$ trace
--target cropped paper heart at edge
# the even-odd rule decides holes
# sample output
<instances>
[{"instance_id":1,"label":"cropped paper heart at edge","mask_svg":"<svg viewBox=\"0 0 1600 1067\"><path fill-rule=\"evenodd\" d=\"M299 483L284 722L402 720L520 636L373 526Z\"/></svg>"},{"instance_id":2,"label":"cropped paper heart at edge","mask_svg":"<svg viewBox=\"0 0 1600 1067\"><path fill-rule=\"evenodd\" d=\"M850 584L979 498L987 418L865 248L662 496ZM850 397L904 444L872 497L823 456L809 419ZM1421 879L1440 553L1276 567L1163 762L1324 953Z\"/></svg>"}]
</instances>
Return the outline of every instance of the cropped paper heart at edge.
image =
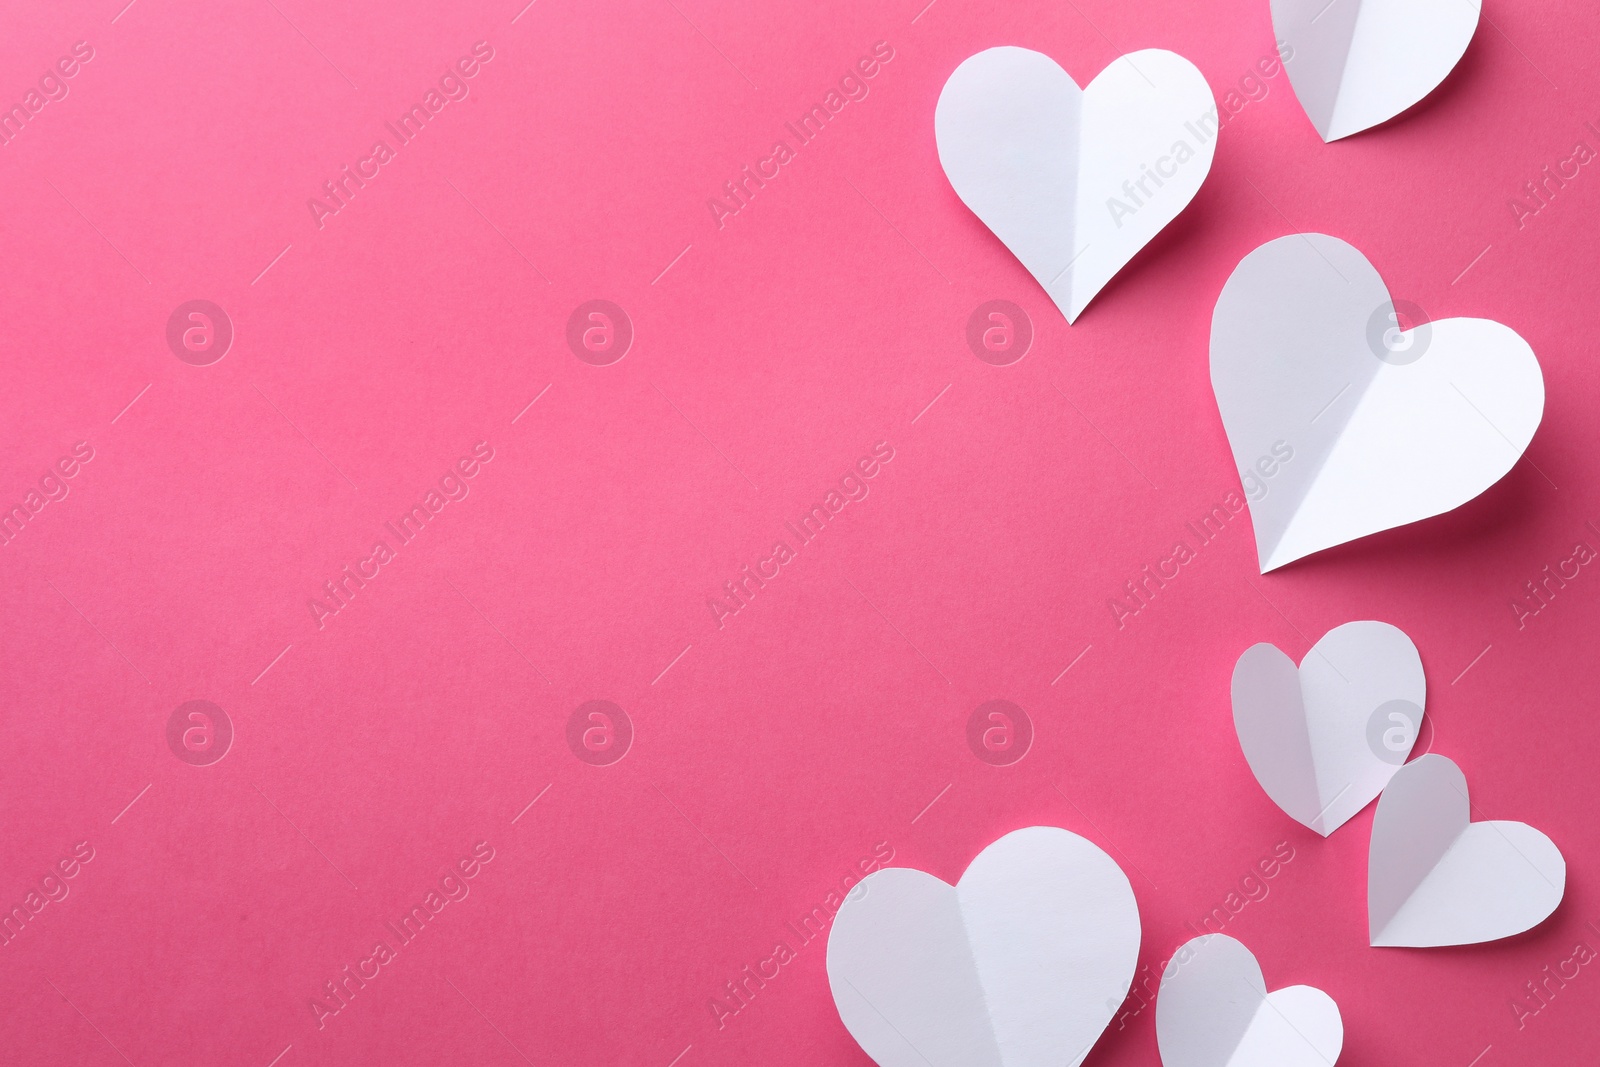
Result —
<instances>
[{"instance_id":1,"label":"cropped paper heart at edge","mask_svg":"<svg viewBox=\"0 0 1600 1067\"><path fill-rule=\"evenodd\" d=\"M872 873L853 890L837 914L828 939L826 970L841 1020L859 1045L881 1067L1025 1067L1045 1063L1075 1067L1085 1058L1125 998L1131 983L1142 936L1137 905L1127 877L1105 851L1065 829L1036 826L1009 833L979 853L954 887L932 875L909 868L887 868Z\"/></svg>"},{"instance_id":2,"label":"cropped paper heart at edge","mask_svg":"<svg viewBox=\"0 0 1600 1067\"><path fill-rule=\"evenodd\" d=\"M1207 934L1190 940L1174 954L1160 983L1156 1014L1158 1048L1163 1067L1332 1067L1342 1050L1343 1026L1339 1007L1326 992L1308 985L1294 985L1268 992L1260 965L1251 951L1238 940L1223 934Z\"/></svg>"}]
</instances>

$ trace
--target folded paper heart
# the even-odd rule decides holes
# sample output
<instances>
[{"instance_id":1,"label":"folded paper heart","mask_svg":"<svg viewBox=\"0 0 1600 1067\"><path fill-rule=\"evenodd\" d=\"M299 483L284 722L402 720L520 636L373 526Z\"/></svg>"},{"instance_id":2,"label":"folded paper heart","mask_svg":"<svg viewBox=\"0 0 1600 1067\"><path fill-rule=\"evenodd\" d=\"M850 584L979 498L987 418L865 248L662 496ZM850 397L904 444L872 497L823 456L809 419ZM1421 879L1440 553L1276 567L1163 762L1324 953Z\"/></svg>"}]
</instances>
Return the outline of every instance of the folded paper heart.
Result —
<instances>
[{"instance_id":1,"label":"folded paper heart","mask_svg":"<svg viewBox=\"0 0 1600 1067\"><path fill-rule=\"evenodd\" d=\"M1139 948L1141 927L1129 880L1107 854L1086 839L1058 827L1030 827L1005 835L978 855L955 886L913 868L888 868L872 873L853 890L840 909L829 934L826 965L831 990L842 1021L866 1054L882 1067L1078 1067L1127 995Z\"/></svg>"},{"instance_id":2,"label":"folded paper heart","mask_svg":"<svg viewBox=\"0 0 1600 1067\"><path fill-rule=\"evenodd\" d=\"M1413 749L1425 708L1426 682L1417 649L1405 633L1390 624L1358 620L1333 629L1314 645L1299 667L1276 646L1264 642L1247 649L1236 662L1231 687L1234 726L1246 760L1265 793L1291 818L1326 837L1377 797Z\"/></svg>"},{"instance_id":3,"label":"folded paper heart","mask_svg":"<svg viewBox=\"0 0 1600 1067\"><path fill-rule=\"evenodd\" d=\"M1382 279L1360 251L1334 237L1314 233L1290 235L1261 245L1242 260L1225 284L1214 311L1210 347L1211 377L1216 400L1249 504L1262 573L1326 548L1452 510L1491 487L1521 458L1543 416L1544 384L1538 361L1528 344L1507 326L1486 319L1451 318L1400 329L1400 320Z\"/></svg>"},{"instance_id":4,"label":"folded paper heart","mask_svg":"<svg viewBox=\"0 0 1600 1067\"><path fill-rule=\"evenodd\" d=\"M1518 934L1542 922L1557 908L1564 894L1566 867L1562 854L1545 834L1519 821L1472 822L1466 779L1454 762L1440 755L1426 755L1400 769L1381 796L1374 819L1370 846L1368 899L1370 944L1387 947L1431 947L1479 943Z\"/></svg>"},{"instance_id":5,"label":"folded paper heart","mask_svg":"<svg viewBox=\"0 0 1600 1067\"><path fill-rule=\"evenodd\" d=\"M1160 983L1156 1012L1158 1047L1163 1067L1330 1067L1337 1061L1343 1042L1343 1023L1336 1003L1324 991L1305 985L1290 986L1268 993L1260 966L1250 950L1233 938L1221 934L1200 936L1188 942L1174 955Z\"/></svg>"},{"instance_id":6,"label":"folded paper heart","mask_svg":"<svg viewBox=\"0 0 1600 1067\"><path fill-rule=\"evenodd\" d=\"M1479 0L1271 0L1273 30L1290 58L1285 64L1298 100L1323 140L1327 143L1380 124L1417 103L1443 81L1463 55L1479 23Z\"/></svg>"},{"instance_id":7,"label":"folded paper heart","mask_svg":"<svg viewBox=\"0 0 1600 1067\"><path fill-rule=\"evenodd\" d=\"M1203 76L1189 61L1166 50L1144 50L1118 57L1083 90L1048 56L1020 47L997 47L967 58L946 81L935 111L935 133L941 164L958 196L1030 271L1071 323L1108 281L1191 201L1210 169L1218 126L1215 101Z\"/></svg>"}]
</instances>

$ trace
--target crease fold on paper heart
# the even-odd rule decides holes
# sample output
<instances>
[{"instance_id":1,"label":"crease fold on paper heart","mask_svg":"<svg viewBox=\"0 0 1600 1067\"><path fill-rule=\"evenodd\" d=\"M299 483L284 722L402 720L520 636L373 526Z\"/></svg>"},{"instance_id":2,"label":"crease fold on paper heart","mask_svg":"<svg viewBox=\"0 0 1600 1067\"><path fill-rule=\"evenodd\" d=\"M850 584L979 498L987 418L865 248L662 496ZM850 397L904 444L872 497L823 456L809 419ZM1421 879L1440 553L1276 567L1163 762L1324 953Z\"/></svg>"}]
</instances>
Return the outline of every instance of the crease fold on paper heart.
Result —
<instances>
[{"instance_id":1,"label":"crease fold on paper heart","mask_svg":"<svg viewBox=\"0 0 1600 1067\"><path fill-rule=\"evenodd\" d=\"M881 1067L1075 1067L1083 1061L1124 1000L1131 985L1141 938L1137 906L1128 878L1107 854L1079 835L1055 827L1031 827L1002 836L976 857L954 887L923 871L890 867L870 874L845 898L828 936L826 969L839 1016L862 1049Z\"/></svg>"},{"instance_id":2,"label":"crease fold on paper heart","mask_svg":"<svg viewBox=\"0 0 1600 1067\"><path fill-rule=\"evenodd\" d=\"M1211 166L1218 126L1215 100L1204 77L1191 62L1169 51L1149 48L1118 57L1083 89L1048 55L1006 45L979 52L961 63L944 85L935 112L936 141L942 167L959 197L1025 266L1071 323L1116 273L1194 198Z\"/></svg>"},{"instance_id":3,"label":"crease fold on paper heart","mask_svg":"<svg viewBox=\"0 0 1600 1067\"><path fill-rule=\"evenodd\" d=\"M1526 449L1542 418L1545 395L1542 373L1531 347L1510 328L1488 319L1443 318L1402 331L1387 288L1364 254L1341 239L1309 232L1269 241L1248 254L1232 272L1217 301L1212 323L1210 357L1214 393L1250 509L1262 574L1323 549L1449 511L1473 499L1510 471Z\"/></svg>"},{"instance_id":4,"label":"crease fold on paper heart","mask_svg":"<svg viewBox=\"0 0 1600 1067\"><path fill-rule=\"evenodd\" d=\"M1190 940L1174 954L1160 982L1156 1010L1158 1049L1163 1067L1332 1067L1343 1048L1343 1023L1337 1004L1323 991L1307 985L1288 986L1269 993L1258 961L1246 946L1225 934L1205 934Z\"/></svg>"},{"instance_id":5,"label":"crease fold on paper heart","mask_svg":"<svg viewBox=\"0 0 1600 1067\"><path fill-rule=\"evenodd\" d=\"M1235 729L1245 758L1262 789L1291 818L1326 838L1380 794L1417 741L1425 706L1426 678L1416 646L1402 630L1387 623L1369 620L1346 623L1329 631L1315 644L1298 667L1289 656L1270 643L1259 643L1246 650L1236 662L1230 688Z\"/></svg>"},{"instance_id":6,"label":"crease fold on paper heart","mask_svg":"<svg viewBox=\"0 0 1600 1067\"><path fill-rule=\"evenodd\" d=\"M1271 13L1276 38L1290 50L1285 66L1298 101L1322 139L1329 143L1375 126L1404 112L1433 91L1459 62L1475 33L1481 12L1478 0L1271 0Z\"/></svg>"},{"instance_id":7,"label":"crease fold on paper heart","mask_svg":"<svg viewBox=\"0 0 1600 1067\"><path fill-rule=\"evenodd\" d=\"M1384 791L1375 814L1369 856L1369 942L1376 947L1431 947L1480 943L1525 932L1552 914L1564 896L1566 865L1560 850L1545 834L1519 821L1472 821L1466 779L1456 764L1444 756L1429 754L1401 768Z\"/></svg>"}]
</instances>

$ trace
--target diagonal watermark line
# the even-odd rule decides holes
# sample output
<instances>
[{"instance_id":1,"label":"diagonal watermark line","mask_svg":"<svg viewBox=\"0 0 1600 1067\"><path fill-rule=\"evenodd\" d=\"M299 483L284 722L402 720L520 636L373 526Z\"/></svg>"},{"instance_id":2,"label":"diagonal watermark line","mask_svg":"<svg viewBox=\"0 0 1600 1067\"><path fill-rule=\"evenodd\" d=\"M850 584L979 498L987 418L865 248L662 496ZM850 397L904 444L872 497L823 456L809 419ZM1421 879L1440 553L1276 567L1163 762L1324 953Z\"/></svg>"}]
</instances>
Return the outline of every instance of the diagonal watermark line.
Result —
<instances>
[{"instance_id":1,"label":"diagonal watermark line","mask_svg":"<svg viewBox=\"0 0 1600 1067\"><path fill-rule=\"evenodd\" d=\"M149 685L152 684L139 668L135 665L121 651L67 596L46 577L47 584L63 598L69 605L124 661L132 669Z\"/></svg>"},{"instance_id":2,"label":"diagonal watermark line","mask_svg":"<svg viewBox=\"0 0 1600 1067\"><path fill-rule=\"evenodd\" d=\"M512 1050L516 1052L529 1067L533 1067L532 1063L519 1047L514 1043L491 1021L477 1007L465 994L446 977L442 976L450 986L486 1024L490 1026Z\"/></svg>"},{"instance_id":3,"label":"diagonal watermark line","mask_svg":"<svg viewBox=\"0 0 1600 1067\"><path fill-rule=\"evenodd\" d=\"M115 816L111 819L111 824L114 825L140 799L145 795L153 785L153 782L148 784Z\"/></svg>"},{"instance_id":4,"label":"diagonal watermark line","mask_svg":"<svg viewBox=\"0 0 1600 1067\"><path fill-rule=\"evenodd\" d=\"M132 269L150 286L151 280L121 252L91 220L51 182L48 178L44 178L45 183L92 229Z\"/></svg>"},{"instance_id":5,"label":"diagonal watermark line","mask_svg":"<svg viewBox=\"0 0 1600 1067\"><path fill-rule=\"evenodd\" d=\"M138 0L129 0L129 3L124 6L111 20L111 24L115 24Z\"/></svg>"},{"instance_id":6,"label":"diagonal watermark line","mask_svg":"<svg viewBox=\"0 0 1600 1067\"><path fill-rule=\"evenodd\" d=\"M915 245L887 217L869 198L846 177L842 176L845 181L870 208L921 258L948 284L952 284L949 278Z\"/></svg>"},{"instance_id":7,"label":"diagonal watermark line","mask_svg":"<svg viewBox=\"0 0 1600 1067\"><path fill-rule=\"evenodd\" d=\"M1559 88L1555 84L1502 30L1482 12L1481 4L1472 4L1478 11L1481 18L1486 22L1530 65L1551 87L1559 92Z\"/></svg>"},{"instance_id":8,"label":"diagonal watermark line","mask_svg":"<svg viewBox=\"0 0 1600 1067\"><path fill-rule=\"evenodd\" d=\"M272 260L250 283L253 287L280 259L292 248L292 242L282 250Z\"/></svg>"},{"instance_id":9,"label":"diagonal watermark line","mask_svg":"<svg viewBox=\"0 0 1600 1067\"><path fill-rule=\"evenodd\" d=\"M132 1061L90 1019L50 980L46 978L47 984L98 1034L126 1062L133 1067Z\"/></svg>"},{"instance_id":10,"label":"diagonal watermark line","mask_svg":"<svg viewBox=\"0 0 1600 1067\"><path fill-rule=\"evenodd\" d=\"M1459 282L1472 267L1483 258L1492 247L1492 242L1470 262L1467 266L1450 284L1452 286Z\"/></svg>"},{"instance_id":11,"label":"diagonal watermark line","mask_svg":"<svg viewBox=\"0 0 1600 1067\"><path fill-rule=\"evenodd\" d=\"M950 680L903 632L858 588L846 576L845 581L862 599L892 629L944 680L948 686L953 684Z\"/></svg>"},{"instance_id":12,"label":"diagonal watermark line","mask_svg":"<svg viewBox=\"0 0 1600 1067\"><path fill-rule=\"evenodd\" d=\"M1089 249L1092 245L1092 242L1075 254L1056 276L1053 277L1049 285L1053 287Z\"/></svg>"},{"instance_id":13,"label":"diagonal watermark line","mask_svg":"<svg viewBox=\"0 0 1600 1067\"><path fill-rule=\"evenodd\" d=\"M526 405L517 414L511 421L513 425L546 393L553 383L548 384Z\"/></svg>"},{"instance_id":14,"label":"diagonal watermark line","mask_svg":"<svg viewBox=\"0 0 1600 1067\"><path fill-rule=\"evenodd\" d=\"M540 668L529 659L491 620L446 577L446 584L484 620L506 643L514 651L541 677L547 685L551 684L549 679Z\"/></svg>"},{"instance_id":15,"label":"diagonal watermark line","mask_svg":"<svg viewBox=\"0 0 1600 1067\"><path fill-rule=\"evenodd\" d=\"M151 388L153 382L146 385L111 421L113 425Z\"/></svg>"},{"instance_id":16,"label":"diagonal watermark line","mask_svg":"<svg viewBox=\"0 0 1600 1067\"><path fill-rule=\"evenodd\" d=\"M1518 452L1517 447L1483 411L1452 381L1451 385L1468 405L1491 427L1514 452ZM1553 481L1522 451L1518 457L1527 461L1555 490L1560 491Z\"/></svg>"},{"instance_id":17,"label":"diagonal watermark line","mask_svg":"<svg viewBox=\"0 0 1600 1067\"><path fill-rule=\"evenodd\" d=\"M692 247L692 243L686 246L650 283L653 286L678 262L683 258Z\"/></svg>"},{"instance_id":18,"label":"diagonal watermark line","mask_svg":"<svg viewBox=\"0 0 1600 1067\"><path fill-rule=\"evenodd\" d=\"M359 892L359 888L355 884L291 819L252 782L252 787L295 831L301 838L317 852L319 856L349 884L353 890Z\"/></svg>"},{"instance_id":19,"label":"diagonal watermark line","mask_svg":"<svg viewBox=\"0 0 1600 1067\"><path fill-rule=\"evenodd\" d=\"M258 387L252 383L252 387L258 394L294 431L314 451L355 491L359 493L359 489L347 475L336 465L295 425Z\"/></svg>"},{"instance_id":20,"label":"diagonal watermark line","mask_svg":"<svg viewBox=\"0 0 1600 1067\"><path fill-rule=\"evenodd\" d=\"M249 684L253 686L281 660L293 646L290 642Z\"/></svg>"},{"instance_id":21,"label":"diagonal watermark line","mask_svg":"<svg viewBox=\"0 0 1600 1067\"><path fill-rule=\"evenodd\" d=\"M759 888L755 884L731 859L728 855L709 838L652 780L651 786L673 809L689 825L750 885L759 892Z\"/></svg>"},{"instance_id":22,"label":"diagonal watermark line","mask_svg":"<svg viewBox=\"0 0 1600 1067\"><path fill-rule=\"evenodd\" d=\"M514 817L511 821L513 825L525 815L548 791L554 783L550 783Z\"/></svg>"},{"instance_id":23,"label":"diagonal watermark line","mask_svg":"<svg viewBox=\"0 0 1600 1067\"><path fill-rule=\"evenodd\" d=\"M1323 16L1338 0L1328 0L1328 3L1310 20L1312 25Z\"/></svg>"},{"instance_id":24,"label":"diagonal watermark line","mask_svg":"<svg viewBox=\"0 0 1600 1067\"><path fill-rule=\"evenodd\" d=\"M651 388L697 433L724 461L731 468L743 478L751 488L759 493L759 487L736 465L729 459L727 455L698 428L652 381Z\"/></svg>"},{"instance_id":25,"label":"diagonal watermark line","mask_svg":"<svg viewBox=\"0 0 1600 1067\"><path fill-rule=\"evenodd\" d=\"M1050 684L1053 686L1081 660L1092 648L1092 644L1086 647L1077 657L1062 670Z\"/></svg>"},{"instance_id":26,"label":"diagonal watermark line","mask_svg":"<svg viewBox=\"0 0 1600 1067\"><path fill-rule=\"evenodd\" d=\"M917 1054L928 1067L935 1067L932 1063L899 1029L888 1017L859 990L851 980L847 977L845 981L861 1000L871 1008L901 1039L910 1048Z\"/></svg>"},{"instance_id":27,"label":"diagonal watermark line","mask_svg":"<svg viewBox=\"0 0 1600 1067\"><path fill-rule=\"evenodd\" d=\"M728 63L753 89L759 91L759 87L719 48L699 28L672 0L665 0L702 39Z\"/></svg>"},{"instance_id":28,"label":"diagonal watermark line","mask_svg":"<svg viewBox=\"0 0 1600 1067\"><path fill-rule=\"evenodd\" d=\"M1492 643L1486 645L1484 649L1475 657L1451 683L1452 686L1459 682L1472 667L1483 658L1492 647Z\"/></svg>"},{"instance_id":29,"label":"diagonal watermark line","mask_svg":"<svg viewBox=\"0 0 1600 1067\"><path fill-rule=\"evenodd\" d=\"M1314 423L1333 406L1333 405L1350 387L1350 383L1346 383L1318 412L1309 422Z\"/></svg>"},{"instance_id":30,"label":"diagonal watermark line","mask_svg":"<svg viewBox=\"0 0 1600 1067\"><path fill-rule=\"evenodd\" d=\"M510 20L511 24L515 24L538 0L529 0L529 3L525 6Z\"/></svg>"},{"instance_id":31,"label":"diagonal watermark line","mask_svg":"<svg viewBox=\"0 0 1600 1067\"><path fill-rule=\"evenodd\" d=\"M1466 1067L1476 1067L1476 1065L1492 1048L1492 1044L1489 1045L1472 1060Z\"/></svg>"},{"instance_id":32,"label":"diagonal watermark line","mask_svg":"<svg viewBox=\"0 0 1600 1067\"><path fill-rule=\"evenodd\" d=\"M938 0L930 0L930 2L915 16L911 19L911 24L915 24Z\"/></svg>"},{"instance_id":33,"label":"diagonal watermark line","mask_svg":"<svg viewBox=\"0 0 1600 1067\"><path fill-rule=\"evenodd\" d=\"M314 51L354 90L359 92L359 88L348 78L340 68L336 65L282 12L272 0L266 0L267 3L305 42Z\"/></svg>"},{"instance_id":34,"label":"diagonal watermark line","mask_svg":"<svg viewBox=\"0 0 1600 1067\"><path fill-rule=\"evenodd\" d=\"M443 179L494 232L547 284L551 284L549 279L509 238L502 230L479 209L476 204L461 191L447 176Z\"/></svg>"},{"instance_id":35,"label":"diagonal watermark line","mask_svg":"<svg viewBox=\"0 0 1600 1067\"><path fill-rule=\"evenodd\" d=\"M910 820L913 825L935 805L953 786L953 782L948 784L915 816Z\"/></svg>"},{"instance_id":36,"label":"diagonal watermark line","mask_svg":"<svg viewBox=\"0 0 1600 1067\"><path fill-rule=\"evenodd\" d=\"M1122 458L1124 462L1154 489L1159 489L1105 433L1094 423L1052 382L1051 386L1078 415L1088 425Z\"/></svg>"},{"instance_id":37,"label":"diagonal watermark line","mask_svg":"<svg viewBox=\"0 0 1600 1067\"><path fill-rule=\"evenodd\" d=\"M666 1067L676 1067L676 1064L693 1048L692 1044L688 1046L673 1059Z\"/></svg>"},{"instance_id":38,"label":"diagonal watermark line","mask_svg":"<svg viewBox=\"0 0 1600 1067\"><path fill-rule=\"evenodd\" d=\"M953 381L945 387L915 416L910 420L913 425L935 405L953 385Z\"/></svg>"},{"instance_id":39,"label":"diagonal watermark line","mask_svg":"<svg viewBox=\"0 0 1600 1067\"><path fill-rule=\"evenodd\" d=\"M682 659L692 647L692 643L689 643L650 683L653 687L666 673Z\"/></svg>"},{"instance_id":40,"label":"diagonal watermark line","mask_svg":"<svg viewBox=\"0 0 1600 1067\"><path fill-rule=\"evenodd\" d=\"M293 1048L292 1043L285 1047L266 1067L273 1067Z\"/></svg>"}]
</instances>

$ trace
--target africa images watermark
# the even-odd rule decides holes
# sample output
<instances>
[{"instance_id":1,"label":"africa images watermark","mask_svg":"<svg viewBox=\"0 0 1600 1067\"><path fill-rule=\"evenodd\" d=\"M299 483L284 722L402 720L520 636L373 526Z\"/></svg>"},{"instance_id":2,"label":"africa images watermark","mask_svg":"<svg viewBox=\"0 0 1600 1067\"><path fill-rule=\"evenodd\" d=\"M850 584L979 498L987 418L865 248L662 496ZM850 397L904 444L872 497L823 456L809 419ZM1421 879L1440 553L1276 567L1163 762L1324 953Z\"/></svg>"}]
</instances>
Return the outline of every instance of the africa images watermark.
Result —
<instances>
[{"instance_id":1,"label":"africa images watermark","mask_svg":"<svg viewBox=\"0 0 1600 1067\"><path fill-rule=\"evenodd\" d=\"M77 75L83 66L95 58L95 51L89 42L81 40L72 45L70 54L62 56L37 79L36 86L28 89L15 104L0 109L0 146L9 145L50 103L64 100L70 92L69 80Z\"/></svg>"},{"instance_id":2,"label":"africa images watermark","mask_svg":"<svg viewBox=\"0 0 1600 1067\"><path fill-rule=\"evenodd\" d=\"M727 618L742 611L769 582L779 577L784 567L799 557L797 548L803 548L818 537L849 503L864 500L870 492L869 481L878 476L895 455L895 450L887 441L881 440L874 444L870 454L862 456L838 480L837 487L830 487L820 500L804 511L796 522L786 521L784 527L796 544L792 548L787 539L776 539L768 556L756 558L754 569L745 563L736 577L723 583L724 593L709 597L706 602L717 628L723 629Z\"/></svg>"},{"instance_id":3,"label":"africa images watermark","mask_svg":"<svg viewBox=\"0 0 1600 1067\"><path fill-rule=\"evenodd\" d=\"M820 103L815 103L794 122L784 122L784 128L796 139L793 148L785 138L773 143L766 158L760 159L753 165L745 164L734 179L723 183L723 193L707 199L707 206L719 230L724 228L727 218L739 214L765 185L780 176L781 168L796 159L798 150L819 136L830 121L840 114L849 103L865 100L870 92L869 81L880 73L882 68L894 59L895 51L887 41L880 40L874 44L870 55L863 56L826 91Z\"/></svg>"},{"instance_id":4,"label":"africa images watermark","mask_svg":"<svg viewBox=\"0 0 1600 1067\"><path fill-rule=\"evenodd\" d=\"M470 482L495 456L494 450L485 439L474 444L471 454L460 458L437 479L437 487L430 487L420 500L394 520L384 521L384 529L394 540L393 547L385 537L376 539L368 556L356 559L353 572L351 565L345 565L335 577L322 583L325 598L309 597L306 605L318 630L325 628L327 619L340 613L368 583L379 576L382 567L397 558L397 550L409 543L452 502L464 500L470 492Z\"/></svg>"},{"instance_id":5,"label":"africa images watermark","mask_svg":"<svg viewBox=\"0 0 1600 1067\"><path fill-rule=\"evenodd\" d=\"M1125 218L1134 214L1154 198L1166 182L1177 175L1179 168L1197 155L1197 147L1208 143L1250 103L1266 99L1270 91L1270 80L1283 72L1283 65L1293 58L1293 48L1285 42L1279 42L1277 51L1263 56L1224 93L1219 105L1183 124L1195 144L1181 138L1173 143L1168 153L1159 157L1152 163L1141 163L1141 174L1122 183L1122 197L1108 197L1106 205L1111 220L1120 229Z\"/></svg>"},{"instance_id":6,"label":"africa images watermark","mask_svg":"<svg viewBox=\"0 0 1600 1067\"><path fill-rule=\"evenodd\" d=\"M485 40L472 44L471 53L460 58L439 77L437 84L426 89L420 101L412 105L393 122L385 122L384 127L396 142L392 147L385 138L376 139L367 156L357 159L353 167L344 164L338 176L323 183L323 198L308 198L307 207L318 229L323 229L328 216L337 214L350 204L361 189L380 175L382 167L397 158L398 149L404 147L421 134L424 128L450 104L465 101L471 92L468 80L476 76L496 56L493 47Z\"/></svg>"}]
</instances>

